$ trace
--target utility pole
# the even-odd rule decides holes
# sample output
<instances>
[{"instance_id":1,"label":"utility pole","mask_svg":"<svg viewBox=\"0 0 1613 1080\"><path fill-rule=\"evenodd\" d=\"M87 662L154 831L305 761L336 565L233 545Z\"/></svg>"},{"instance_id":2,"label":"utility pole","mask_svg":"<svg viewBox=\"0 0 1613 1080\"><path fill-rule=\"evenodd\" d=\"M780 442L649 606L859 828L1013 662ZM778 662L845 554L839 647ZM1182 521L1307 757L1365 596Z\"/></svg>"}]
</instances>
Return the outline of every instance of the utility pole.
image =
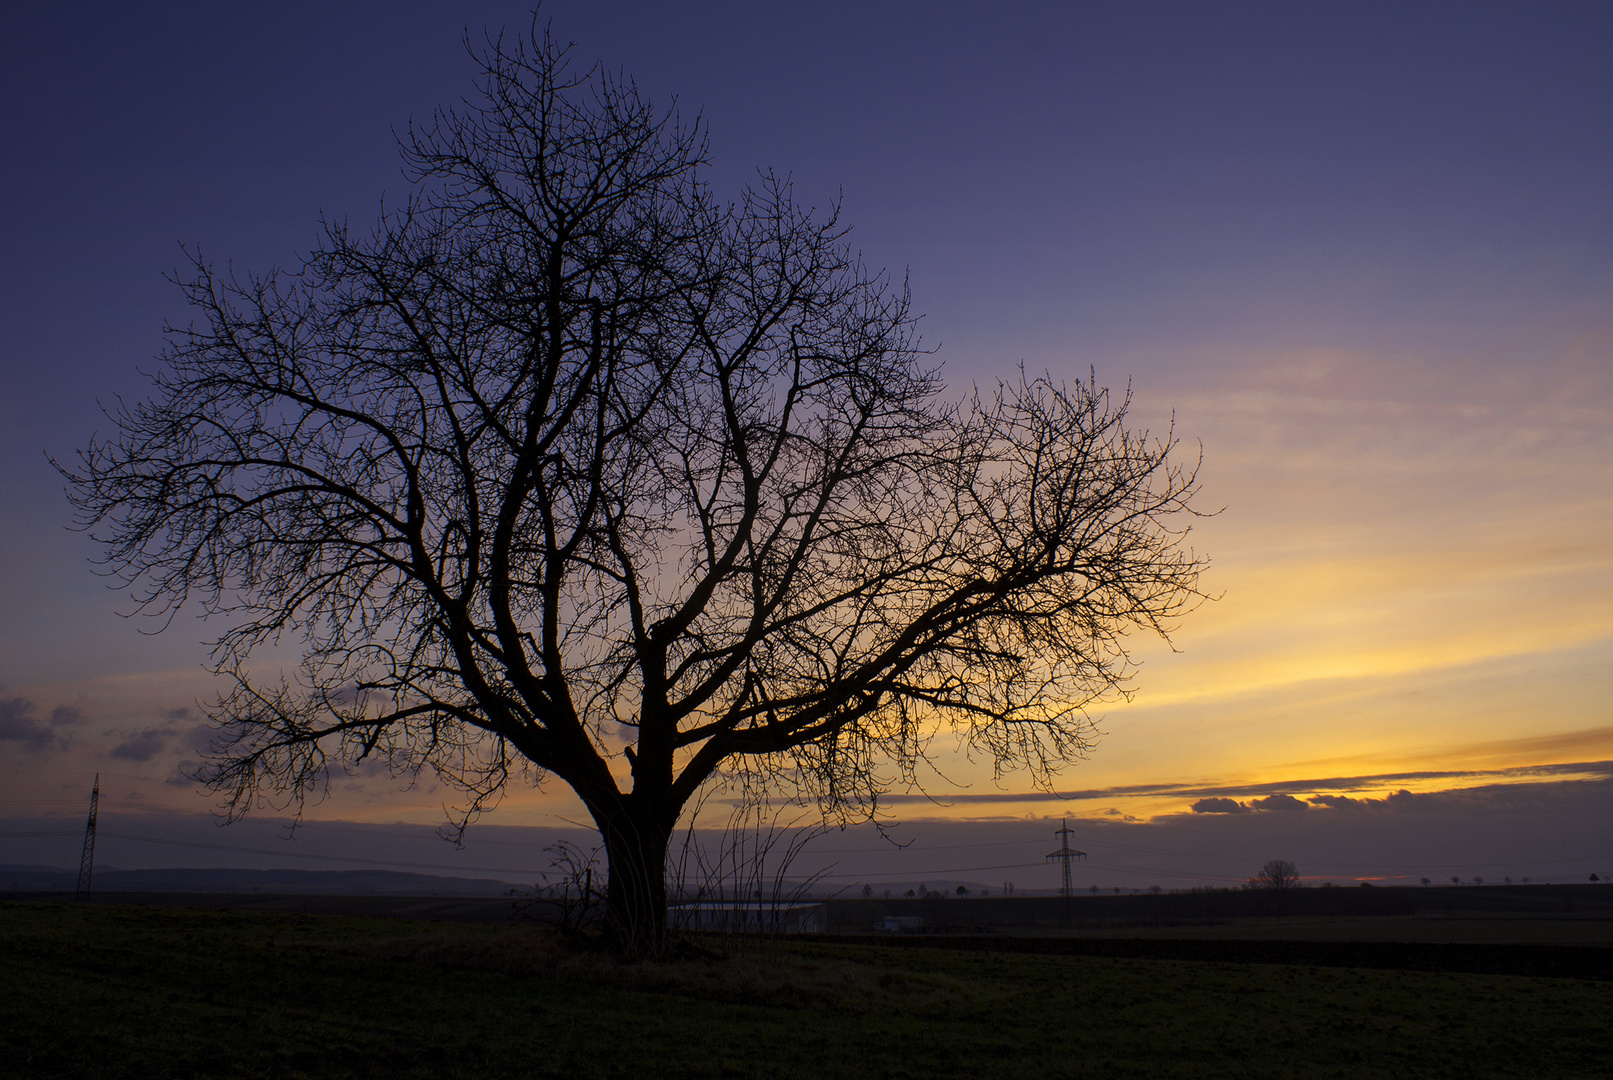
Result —
<instances>
[{"instance_id":1,"label":"utility pole","mask_svg":"<svg viewBox=\"0 0 1613 1080\"><path fill-rule=\"evenodd\" d=\"M81 857L81 862L75 895L75 900L85 899L91 892L99 791L99 777L97 772L95 778Z\"/></svg>"},{"instance_id":2,"label":"utility pole","mask_svg":"<svg viewBox=\"0 0 1613 1080\"><path fill-rule=\"evenodd\" d=\"M1068 916L1074 892L1072 868L1072 862L1077 859L1086 859L1086 852L1070 848L1069 839L1073 832L1067 828L1067 820L1061 818L1061 828L1054 833L1061 838L1061 848L1045 856L1047 861L1059 860L1062 864L1062 884L1060 892L1065 899L1066 916Z\"/></svg>"}]
</instances>

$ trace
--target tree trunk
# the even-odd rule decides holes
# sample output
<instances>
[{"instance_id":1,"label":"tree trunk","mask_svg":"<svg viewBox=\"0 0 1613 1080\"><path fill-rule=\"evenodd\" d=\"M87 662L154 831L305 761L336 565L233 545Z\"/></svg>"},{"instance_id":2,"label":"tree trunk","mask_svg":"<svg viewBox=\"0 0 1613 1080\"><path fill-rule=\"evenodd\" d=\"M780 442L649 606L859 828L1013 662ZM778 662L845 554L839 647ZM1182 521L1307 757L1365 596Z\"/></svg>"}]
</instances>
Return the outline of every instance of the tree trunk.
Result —
<instances>
[{"instance_id":1,"label":"tree trunk","mask_svg":"<svg viewBox=\"0 0 1613 1080\"><path fill-rule=\"evenodd\" d=\"M604 840L608 859L607 930L618 953L628 960L659 957L667 946L667 897L665 873L667 850L673 826L653 816L618 807L613 813L594 812Z\"/></svg>"}]
</instances>

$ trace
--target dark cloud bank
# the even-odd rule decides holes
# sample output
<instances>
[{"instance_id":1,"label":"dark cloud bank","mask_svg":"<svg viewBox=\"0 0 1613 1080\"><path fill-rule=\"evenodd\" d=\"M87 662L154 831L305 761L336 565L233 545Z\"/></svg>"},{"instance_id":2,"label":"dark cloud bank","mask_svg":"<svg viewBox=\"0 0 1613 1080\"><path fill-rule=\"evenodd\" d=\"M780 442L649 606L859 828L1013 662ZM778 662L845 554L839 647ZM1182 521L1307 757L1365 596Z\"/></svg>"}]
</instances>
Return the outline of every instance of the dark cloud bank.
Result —
<instances>
[{"instance_id":1,"label":"dark cloud bank","mask_svg":"<svg viewBox=\"0 0 1613 1080\"><path fill-rule=\"evenodd\" d=\"M73 751L86 756L102 754L116 761L143 764L166 755L189 759L210 746L213 733L207 724L193 720L189 708L178 707L162 711L158 722L135 729L115 728L90 739L81 736L88 719L76 705L56 705L43 719L37 702L21 696L0 696L0 748L36 755Z\"/></svg>"},{"instance_id":2,"label":"dark cloud bank","mask_svg":"<svg viewBox=\"0 0 1613 1080\"><path fill-rule=\"evenodd\" d=\"M1422 879L1574 881L1613 876L1613 779L1496 784L1426 793L1399 792L1382 798L1331 797L1321 803L1227 799L1246 808L1236 813L1181 813L1142 823L1092 809L1069 816L1073 845L1089 855L1075 870L1078 888L1237 886L1273 857L1295 861L1306 882L1416 884ZM543 847L563 838L590 848L598 842L589 832L560 825L550 828L486 824L473 826L461 851L442 841L431 826L310 822L288 841L286 820L250 817L226 828L205 815L156 814L103 801L101 856L106 864L127 868L200 866L328 868L358 858L407 870L524 880L536 877L549 862ZM1022 892L1055 888L1059 870L1044 857L1058 846L1055 815L963 821L912 818L890 825L894 846L868 826L833 832L812 841L789 876L825 870L827 885L852 889L967 884L997 890L1010 881ZM0 863L58 865L76 861L80 817L67 815L0 822Z\"/></svg>"},{"instance_id":3,"label":"dark cloud bank","mask_svg":"<svg viewBox=\"0 0 1613 1080\"><path fill-rule=\"evenodd\" d=\"M42 752L67 749L72 745L71 732L85 723L85 718L75 706L60 705L52 709L45 721L38 718L38 706L32 700L18 696L0 697L0 744L11 743L27 751Z\"/></svg>"}]
</instances>

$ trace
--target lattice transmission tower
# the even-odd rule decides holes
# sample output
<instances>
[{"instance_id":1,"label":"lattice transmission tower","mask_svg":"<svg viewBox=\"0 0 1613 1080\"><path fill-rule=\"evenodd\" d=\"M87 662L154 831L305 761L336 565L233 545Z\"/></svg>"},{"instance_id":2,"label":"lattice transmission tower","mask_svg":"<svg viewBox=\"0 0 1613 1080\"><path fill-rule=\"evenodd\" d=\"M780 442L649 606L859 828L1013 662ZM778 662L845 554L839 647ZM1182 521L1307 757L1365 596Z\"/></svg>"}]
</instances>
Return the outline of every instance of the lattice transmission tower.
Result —
<instances>
[{"instance_id":1,"label":"lattice transmission tower","mask_svg":"<svg viewBox=\"0 0 1613 1080\"><path fill-rule=\"evenodd\" d=\"M1060 849L1047 855L1046 861L1059 860L1062 864L1062 883L1060 893L1065 899L1066 911L1074 894L1072 864L1075 860L1087 858L1086 852L1070 848L1069 837L1074 834L1067 828L1067 819L1061 819L1061 828L1054 833L1062 840Z\"/></svg>"},{"instance_id":2,"label":"lattice transmission tower","mask_svg":"<svg viewBox=\"0 0 1613 1080\"><path fill-rule=\"evenodd\" d=\"M81 857L81 861L75 894L75 900L86 898L91 891L99 791L99 777L97 772L95 778Z\"/></svg>"}]
</instances>

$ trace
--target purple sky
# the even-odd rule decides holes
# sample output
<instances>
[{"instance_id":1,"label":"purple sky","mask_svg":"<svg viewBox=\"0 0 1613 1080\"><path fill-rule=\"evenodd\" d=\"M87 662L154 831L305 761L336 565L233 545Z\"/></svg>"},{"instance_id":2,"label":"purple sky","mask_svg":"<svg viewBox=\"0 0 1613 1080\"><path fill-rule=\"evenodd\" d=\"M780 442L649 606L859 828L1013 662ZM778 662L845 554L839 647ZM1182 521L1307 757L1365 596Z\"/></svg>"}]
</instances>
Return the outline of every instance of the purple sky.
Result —
<instances>
[{"instance_id":1,"label":"purple sky","mask_svg":"<svg viewBox=\"0 0 1613 1080\"><path fill-rule=\"evenodd\" d=\"M1613 10L1602 4L683 4L558 2L544 6L557 34L710 122L718 191L733 191L763 165L791 174L806 202L841 200L867 261L909 274L926 335L958 389L1015 366L1136 385L1138 416L1204 442L1207 505L1227 507L1198 536L1224 599L1187 622L1172 652L1149 650L1136 702L1108 710L1096 755L1065 775L1068 804L1032 800L1021 777L994 785L980 764L950 757L926 786L943 801L896 803L905 818L1018 820L1033 848L1066 812L1095 837L1121 827L1190 830L1169 852L1252 829L1299 863L1322 867L1335 834L1365 851L1317 873L1375 875L1367 836L1427 836L1422 861L1527 863L1548 838L1573 836L1584 852L1552 863L1561 878L1613 867L1613 841L1578 832L1589 807L1606 805L1613 735L1613 64ZM188 317L163 273L182 262L180 242L246 269L296 263L324 214L366 225L383 195L403 192L391 133L470 89L461 31L527 24L524 4L95 4L21 7L0 23L5 258L0 280L0 815L80 814L92 772L108 774L111 810L205 814L208 799L168 780L195 745L205 628L183 619L161 637L142 636L91 572L45 452L70 456L98 427L97 401L140 392L164 322ZM317 810L328 819L430 823L440 796L359 776ZM1258 843L1216 856L1105 873L1236 879L1265 861ZM561 793L520 793L495 820L551 828L581 811ZM1305 812L1194 813L1202 797L1248 806L1276 791L1306 802ZM72 861L71 840L51 859L0 836L0 861ZM1507 852L1462 855L1505 820ZM926 844L945 850L947 828L925 825ZM1402 788L1436 802L1386 801ZM1382 847L1381 871L1408 863Z\"/></svg>"}]
</instances>

